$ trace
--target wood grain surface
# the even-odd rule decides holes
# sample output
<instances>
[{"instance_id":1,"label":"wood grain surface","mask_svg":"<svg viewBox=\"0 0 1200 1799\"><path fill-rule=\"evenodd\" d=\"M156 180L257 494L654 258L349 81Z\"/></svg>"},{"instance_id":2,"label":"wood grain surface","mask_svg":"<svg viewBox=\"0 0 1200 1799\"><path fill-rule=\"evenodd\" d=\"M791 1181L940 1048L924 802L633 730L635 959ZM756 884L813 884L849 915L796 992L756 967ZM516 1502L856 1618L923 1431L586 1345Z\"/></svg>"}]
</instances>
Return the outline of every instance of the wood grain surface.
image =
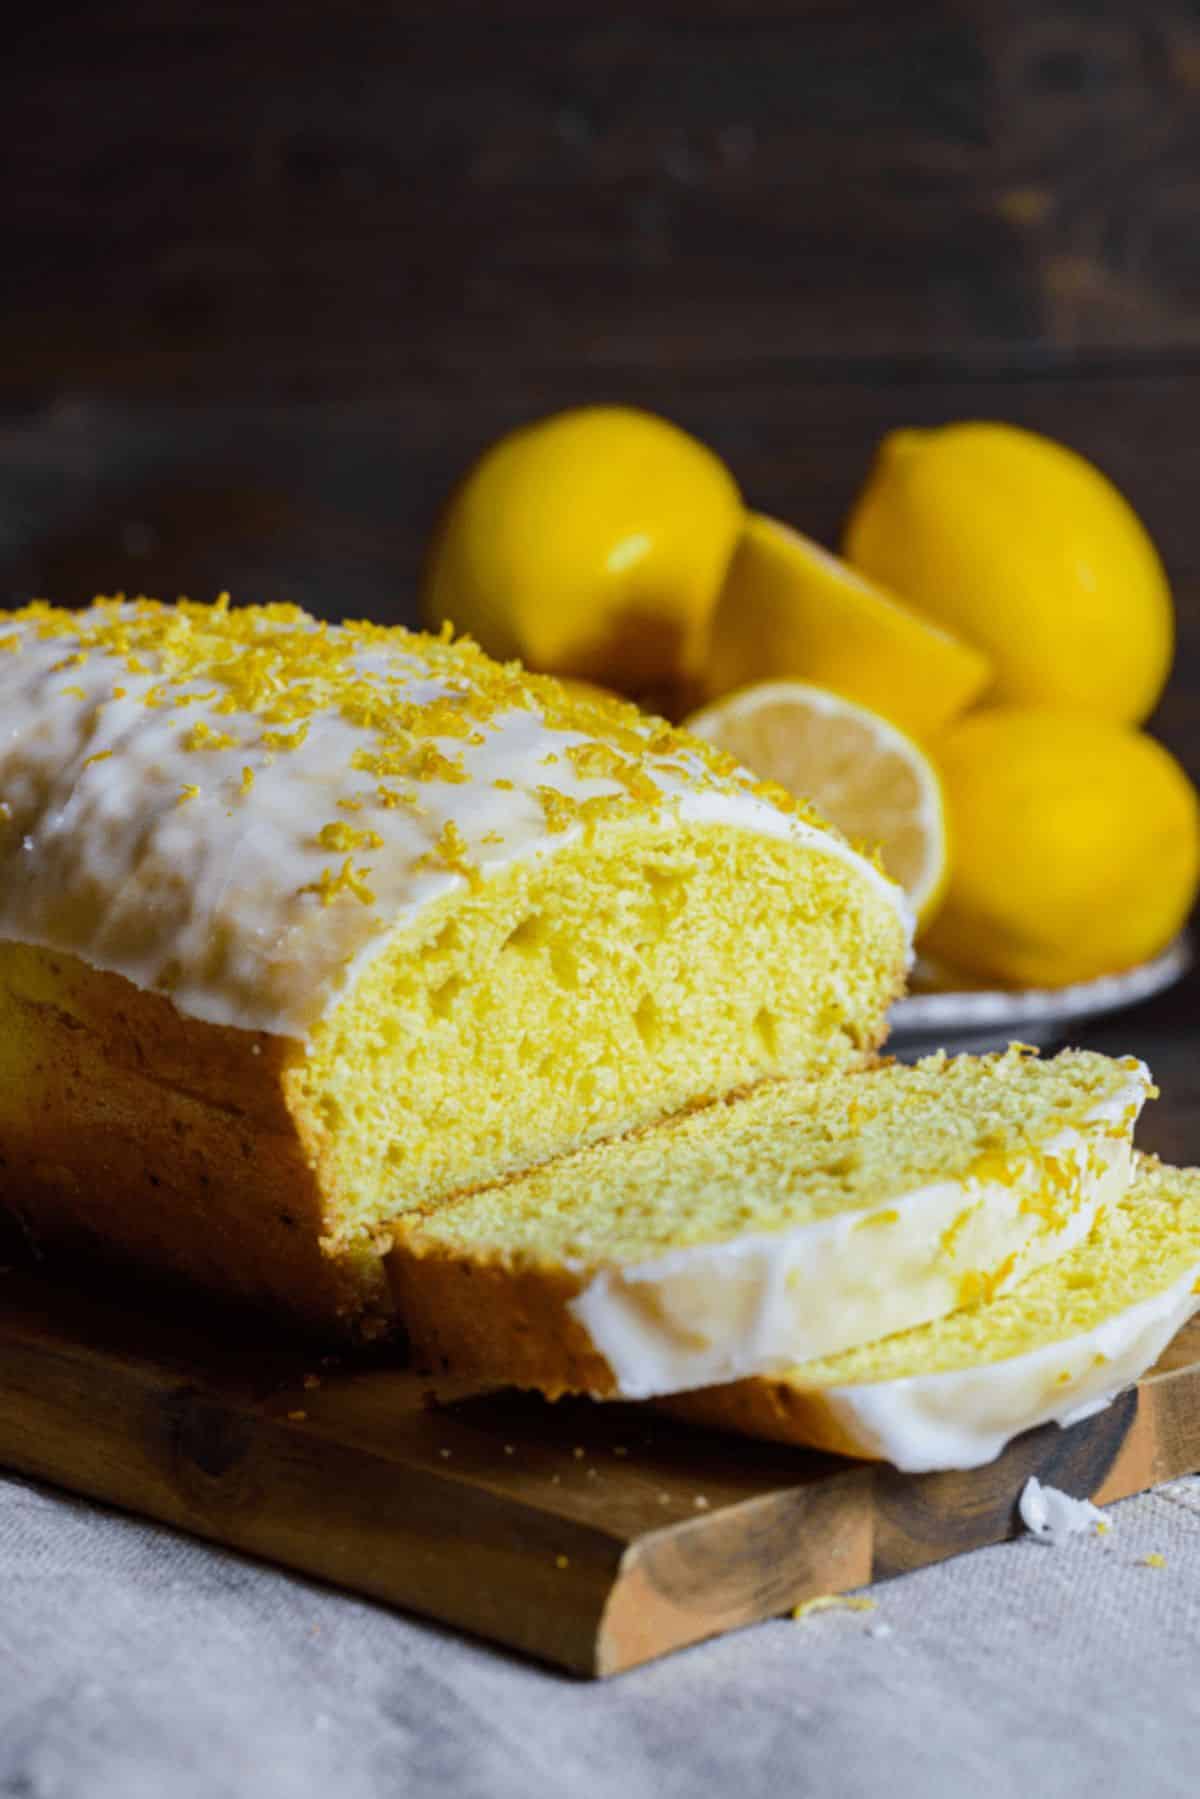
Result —
<instances>
[{"instance_id":1,"label":"wood grain surface","mask_svg":"<svg viewBox=\"0 0 1200 1799\"><path fill-rule=\"evenodd\" d=\"M607 1676L713 1635L777 1614L811 1597L860 1587L1013 1535L1018 1494L1030 1475L1104 1504L1200 1466L1200 1320L1179 1337L1155 1372L1101 1415L1064 1432L1051 1425L1016 1441L993 1465L971 1473L904 1476L886 1468L705 1433L633 1405L547 1404L536 1397L442 1385L385 1365L331 1366L236 1334L228 1320L152 1316L134 1299L101 1302L13 1269L0 1276L0 1464L464 1629L585 1675Z\"/></svg>"},{"instance_id":2,"label":"wood grain surface","mask_svg":"<svg viewBox=\"0 0 1200 1799\"><path fill-rule=\"evenodd\" d=\"M895 425L990 414L1048 430L1097 460L1127 492L1161 543L1179 600L1182 656L1161 722L1168 740L1200 775L1200 555L1192 526L1200 400L1200 18L1190 3L870 0L668 0L637 10L536 0L348 0L342 5L121 0L100 9L52 0L13 28L0 71L6 130L0 204L6 271L0 290L0 595L81 600L100 589L295 599L324 614L410 618L422 549L440 504L467 462L499 431L558 406L599 398L654 406L700 433L726 455L752 501L831 541L882 432Z\"/></svg>"},{"instance_id":3,"label":"wood grain surface","mask_svg":"<svg viewBox=\"0 0 1200 1799\"><path fill-rule=\"evenodd\" d=\"M577 373L581 364L699 369L788 356L826 374L830 358L1045 364L1122 347L1172 354L1200 349L1200 274L1193 227L1199 123L1200 22L1190 4L874 3L663 3L636 9L543 0L231 4L123 0L102 9L50 3L22 24L0 79L10 151L7 318L20 330L27 374L53 378L65 348L78 374L145 393L171 380L194 399L291 389L298 400L402 391L413 375L487 371L510 360Z\"/></svg>"}]
</instances>

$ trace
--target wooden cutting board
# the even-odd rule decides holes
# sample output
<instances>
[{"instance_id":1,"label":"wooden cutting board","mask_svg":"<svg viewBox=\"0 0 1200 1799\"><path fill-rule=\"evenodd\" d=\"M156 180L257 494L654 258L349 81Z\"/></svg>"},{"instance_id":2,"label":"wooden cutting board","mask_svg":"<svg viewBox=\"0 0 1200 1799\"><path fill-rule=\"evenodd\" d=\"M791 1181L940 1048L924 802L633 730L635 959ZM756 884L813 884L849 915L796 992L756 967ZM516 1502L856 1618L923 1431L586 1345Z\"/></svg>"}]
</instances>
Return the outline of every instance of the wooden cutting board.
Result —
<instances>
[{"instance_id":1,"label":"wooden cutting board","mask_svg":"<svg viewBox=\"0 0 1200 1799\"><path fill-rule=\"evenodd\" d=\"M531 1397L446 1386L381 1364L337 1367L236 1334L225 1316L151 1318L129 1297L102 1304L19 1270L0 1274L0 1464L431 1617L586 1675L608 1675L823 1594L853 1589L1013 1535L1017 1495L1030 1475L1103 1504L1200 1466L1200 1318L1180 1335L1154 1371L1105 1412L1065 1432L1051 1426L1020 1439L993 1465L973 1473L902 1476L889 1469L707 1433L631 1405L545 1404Z\"/></svg>"}]
</instances>

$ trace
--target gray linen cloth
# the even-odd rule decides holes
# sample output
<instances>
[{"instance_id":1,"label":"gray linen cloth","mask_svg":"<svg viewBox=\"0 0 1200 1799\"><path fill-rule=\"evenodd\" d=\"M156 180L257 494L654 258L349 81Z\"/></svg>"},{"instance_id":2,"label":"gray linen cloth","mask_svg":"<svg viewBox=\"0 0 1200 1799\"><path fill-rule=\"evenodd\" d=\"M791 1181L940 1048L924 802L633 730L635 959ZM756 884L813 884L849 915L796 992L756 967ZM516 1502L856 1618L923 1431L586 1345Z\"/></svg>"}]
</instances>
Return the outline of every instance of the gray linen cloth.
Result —
<instances>
[{"instance_id":1,"label":"gray linen cloth","mask_svg":"<svg viewBox=\"0 0 1200 1799\"><path fill-rule=\"evenodd\" d=\"M709 1799L719 1795L956 1795L1069 1796L1192 1794L1200 1783L1200 1479L1181 1480L1111 1510L1112 1531L1048 1547L1027 1537L878 1587L874 1612L824 1612L751 1628L603 1684L580 1682L375 1605L19 1480L0 1478L0 1795L7 1799L408 1799L436 1793L471 1799Z\"/></svg>"}]
</instances>

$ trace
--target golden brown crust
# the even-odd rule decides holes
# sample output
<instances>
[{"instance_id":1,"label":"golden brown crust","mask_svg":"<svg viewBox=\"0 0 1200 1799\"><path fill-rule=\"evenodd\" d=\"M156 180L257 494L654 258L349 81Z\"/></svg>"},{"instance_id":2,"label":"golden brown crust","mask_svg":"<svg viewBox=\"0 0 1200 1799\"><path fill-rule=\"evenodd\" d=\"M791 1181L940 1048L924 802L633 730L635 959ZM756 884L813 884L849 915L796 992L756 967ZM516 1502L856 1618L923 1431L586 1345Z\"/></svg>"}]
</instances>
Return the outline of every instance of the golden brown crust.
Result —
<instances>
[{"instance_id":1,"label":"golden brown crust","mask_svg":"<svg viewBox=\"0 0 1200 1799\"><path fill-rule=\"evenodd\" d=\"M660 1402L658 1408L691 1423L782 1443L824 1450L861 1459L877 1459L843 1429L819 1392L806 1392L765 1376L682 1394Z\"/></svg>"},{"instance_id":2,"label":"golden brown crust","mask_svg":"<svg viewBox=\"0 0 1200 1799\"><path fill-rule=\"evenodd\" d=\"M612 1369L567 1307L581 1290L581 1280L557 1266L516 1266L499 1256L471 1258L423 1240L421 1210L395 1223L385 1268L396 1305L404 1323L414 1361L432 1371L477 1375L510 1385L536 1390L553 1399L569 1392L615 1397L617 1384ZM699 1096L677 1113L625 1133L622 1141L635 1141L666 1130L686 1116L711 1107L729 1106L777 1077L766 1077L724 1094ZM445 1197L434 1210L439 1212L478 1190L476 1186ZM862 1067L874 1066L878 1058L874 1046L863 1049ZM528 1169L486 1186L499 1189L526 1176ZM741 1384L751 1390L763 1383L751 1381ZM712 1389L715 1396L740 1389Z\"/></svg>"},{"instance_id":3,"label":"golden brown crust","mask_svg":"<svg viewBox=\"0 0 1200 1799\"><path fill-rule=\"evenodd\" d=\"M213 1026L181 1016L168 1001L62 954L0 943L0 1205L36 1244L96 1260L130 1262L159 1279L176 1279L223 1297L261 1307L328 1334L371 1333L390 1309L377 1255L368 1249L337 1251L318 1179L286 1105L283 1080L297 1047L286 1039Z\"/></svg>"},{"instance_id":4,"label":"golden brown crust","mask_svg":"<svg viewBox=\"0 0 1200 1799\"><path fill-rule=\"evenodd\" d=\"M180 1013L168 999L57 951L0 941L0 1206L35 1243L88 1260L134 1264L157 1281L174 1280L272 1312L329 1336L364 1336L399 1329L398 1308L411 1315L413 1340L432 1363L476 1371L548 1392L612 1390L612 1373L566 1308L576 1288L565 1274L443 1264L395 1249L385 1270L373 1244L338 1241L336 1184L323 1120L300 1101L304 1051L295 1039L208 1024ZM695 1098L687 1111L718 1100L709 1093ZM863 1064L874 1062L874 1045L862 1045Z\"/></svg>"},{"instance_id":5,"label":"golden brown crust","mask_svg":"<svg viewBox=\"0 0 1200 1799\"><path fill-rule=\"evenodd\" d=\"M553 1399L567 1392L613 1393L613 1373L567 1308L580 1289L578 1280L559 1268L520 1268L453 1255L439 1248L421 1248L419 1226L411 1230L401 1221L385 1264L392 1291L404 1320L414 1362L431 1371L479 1374L514 1386L536 1389Z\"/></svg>"}]
</instances>

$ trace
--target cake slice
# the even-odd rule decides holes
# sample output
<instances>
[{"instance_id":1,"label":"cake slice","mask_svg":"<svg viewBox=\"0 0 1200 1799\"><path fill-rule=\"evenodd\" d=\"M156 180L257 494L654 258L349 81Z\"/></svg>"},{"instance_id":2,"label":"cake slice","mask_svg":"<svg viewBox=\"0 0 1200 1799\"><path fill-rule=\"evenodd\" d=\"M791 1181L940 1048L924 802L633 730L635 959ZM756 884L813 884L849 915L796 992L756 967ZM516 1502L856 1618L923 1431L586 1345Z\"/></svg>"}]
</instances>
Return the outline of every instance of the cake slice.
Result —
<instances>
[{"instance_id":1,"label":"cake slice","mask_svg":"<svg viewBox=\"0 0 1200 1799\"><path fill-rule=\"evenodd\" d=\"M515 1181L397 1221L388 1269L420 1360L556 1394L569 1389L638 1399L775 1371L925 1323L1003 1289L1080 1242L1101 1205L1119 1201L1129 1180L1133 1124L1151 1087L1143 1065L1070 1050L1045 1063L1016 1046L1002 1056L928 1059L814 1083L778 1083L627 1140L587 1150Z\"/></svg>"},{"instance_id":2,"label":"cake slice","mask_svg":"<svg viewBox=\"0 0 1200 1799\"><path fill-rule=\"evenodd\" d=\"M909 922L899 889L803 807L659 720L491 661L473 646L369 625L327 627L297 610L112 601L73 614L37 604L0 621L0 1203L45 1247L64 1245L291 1313L321 1328L388 1329L395 1317L380 1258L397 1215L769 1077L833 1074L870 1060L906 967Z\"/></svg>"},{"instance_id":3,"label":"cake slice","mask_svg":"<svg viewBox=\"0 0 1200 1799\"><path fill-rule=\"evenodd\" d=\"M976 1467L993 1459L1013 1436L1049 1420L1066 1426L1102 1408L1150 1367L1183 1324L1200 1308L1200 1169L1176 1170L1139 1154L1132 1183L1123 1199L1104 1209L1089 1237L1061 1260L1044 1267L998 1298L959 1311L938 1322L790 1370L785 1380L757 1380L684 1396L670 1406L685 1417L758 1436L889 1461L905 1472Z\"/></svg>"}]
</instances>

